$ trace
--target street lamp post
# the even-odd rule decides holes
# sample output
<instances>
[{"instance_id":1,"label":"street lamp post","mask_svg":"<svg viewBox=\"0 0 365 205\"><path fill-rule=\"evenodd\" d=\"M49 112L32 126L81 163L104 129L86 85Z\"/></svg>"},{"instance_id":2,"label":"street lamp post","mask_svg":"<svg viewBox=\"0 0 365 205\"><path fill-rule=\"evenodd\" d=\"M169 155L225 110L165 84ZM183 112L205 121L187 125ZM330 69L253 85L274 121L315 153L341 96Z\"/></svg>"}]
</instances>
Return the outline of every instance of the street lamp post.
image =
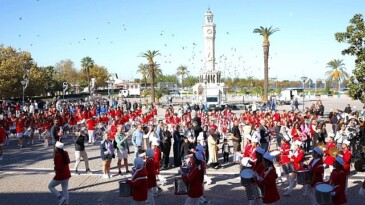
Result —
<instances>
[{"instance_id":1,"label":"street lamp post","mask_svg":"<svg viewBox=\"0 0 365 205\"><path fill-rule=\"evenodd\" d=\"M22 104L24 108L25 102L24 98L25 92L26 87L27 89L28 83L28 79L23 79L21 82L23 88L22 97Z\"/></svg>"},{"instance_id":2,"label":"street lamp post","mask_svg":"<svg viewBox=\"0 0 365 205\"><path fill-rule=\"evenodd\" d=\"M67 82L63 82L63 99L64 101L64 96L66 91L68 87L68 83Z\"/></svg>"},{"instance_id":3,"label":"street lamp post","mask_svg":"<svg viewBox=\"0 0 365 205\"><path fill-rule=\"evenodd\" d=\"M301 80L303 84L303 113L304 111L304 105L305 91L305 82L307 81L308 77L304 76L300 78L302 79Z\"/></svg>"}]
</instances>

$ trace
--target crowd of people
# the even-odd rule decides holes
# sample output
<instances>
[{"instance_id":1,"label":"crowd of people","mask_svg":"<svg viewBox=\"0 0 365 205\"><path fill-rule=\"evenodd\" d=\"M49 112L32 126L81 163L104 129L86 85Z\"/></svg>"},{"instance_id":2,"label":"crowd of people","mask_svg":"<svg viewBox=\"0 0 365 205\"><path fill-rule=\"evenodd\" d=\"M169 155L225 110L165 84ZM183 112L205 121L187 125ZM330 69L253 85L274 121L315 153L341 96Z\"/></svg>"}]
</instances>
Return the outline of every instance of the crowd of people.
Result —
<instances>
[{"instance_id":1,"label":"crowd of people","mask_svg":"<svg viewBox=\"0 0 365 205\"><path fill-rule=\"evenodd\" d=\"M54 156L56 176L49 185L49 189L59 198L61 204L68 204L67 184L70 177L68 153L63 150L63 137L68 134L75 136L75 174L80 174L78 168L81 158L85 161L86 172L91 172L84 142L95 146L100 138L100 153L103 177L107 179L111 177L110 170L112 160L116 157L118 174L122 174L123 165L127 174L132 173L132 178L127 182L133 189L133 199L135 204L142 204L146 201L154 205L154 197L162 190L157 182L165 183L165 179L159 175L160 170L176 167L188 167L189 172L183 172L182 179L189 187L185 204L197 204L207 202L204 196L204 183L210 181L205 173L207 168L222 169L219 157L219 149L221 149L224 163L240 163L243 170L248 169L252 170L252 182L246 185L246 192L254 189L257 194L248 198L250 204L273 203L281 199L276 183L284 183L288 185L284 194L289 197L298 182L297 178L307 171L311 177L304 185L304 195L309 197L313 205L317 203L314 195L316 183L326 183L335 187L331 194L334 205L346 203L347 180L350 175L350 166L354 141L365 147L364 110L358 111L348 106L343 110L332 110L328 117L323 117L322 106L320 102L303 112L293 111L276 111L244 110L240 115L229 108L207 111L196 106L185 105L177 108L169 106L164 113L158 113L157 107L152 103L147 104L144 109L141 103L132 103L126 100L109 105L109 101L100 99L93 102L62 102L56 100L45 109L30 108L32 103L21 110L19 106L12 110L3 105L3 114L0 123L0 144L7 145L10 136L15 136L18 141L18 149L24 148L26 138L30 147L33 144L36 136L43 141L45 147L52 145L55 151ZM128 169L128 155L134 152L134 168ZM56 194L54 186L62 184L63 194ZM365 180L359 194L365 196ZM327 132L326 123L332 125L332 132ZM312 154L311 161L307 164L307 157ZM170 162L170 150L174 159ZM0 146L0 157L2 157L2 146ZM129 142L134 145L133 151Z\"/></svg>"}]
</instances>

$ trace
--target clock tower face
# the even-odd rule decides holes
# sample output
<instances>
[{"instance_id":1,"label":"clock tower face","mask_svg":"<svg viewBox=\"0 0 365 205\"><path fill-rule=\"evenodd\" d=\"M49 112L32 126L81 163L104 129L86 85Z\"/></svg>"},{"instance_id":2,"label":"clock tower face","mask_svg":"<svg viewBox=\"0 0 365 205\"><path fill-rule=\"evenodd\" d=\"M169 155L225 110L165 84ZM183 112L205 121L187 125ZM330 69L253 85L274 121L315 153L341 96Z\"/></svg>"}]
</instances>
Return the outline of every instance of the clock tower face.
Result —
<instances>
[{"instance_id":1,"label":"clock tower face","mask_svg":"<svg viewBox=\"0 0 365 205\"><path fill-rule=\"evenodd\" d=\"M208 34L212 34L212 29L208 29L207 32Z\"/></svg>"}]
</instances>

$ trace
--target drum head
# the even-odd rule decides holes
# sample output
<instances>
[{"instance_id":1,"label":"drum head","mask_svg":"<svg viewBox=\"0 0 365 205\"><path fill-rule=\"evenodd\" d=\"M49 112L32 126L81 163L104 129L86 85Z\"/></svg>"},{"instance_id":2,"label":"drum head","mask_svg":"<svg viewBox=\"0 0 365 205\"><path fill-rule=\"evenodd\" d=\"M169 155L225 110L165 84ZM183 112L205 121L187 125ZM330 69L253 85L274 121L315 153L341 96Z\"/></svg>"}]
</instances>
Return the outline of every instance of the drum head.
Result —
<instances>
[{"instance_id":1,"label":"drum head","mask_svg":"<svg viewBox=\"0 0 365 205\"><path fill-rule=\"evenodd\" d=\"M250 159L249 157L244 157L243 159L242 157L241 164L246 167L250 167L253 166L249 163Z\"/></svg>"},{"instance_id":2,"label":"drum head","mask_svg":"<svg viewBox=\"0 0 365 205\"><path fill-rule=\"evenodd\" d=\"M280 151L277 150L275 150L269 153L271 154L269 155L276 156L280 154Z\"/></svg>"},{"instance_id":3,"label":"drum head","mask_svg":"<svg viewBox=\"0 0 365 205\"><path fill-rule=\"evenodd\" d=\"M241 171L240 176L243 178L249 179L253 177L253 174L251 169L245 169Z\"/></svg>"},{"instance_id":4,"label":"drum head","mask_svg":"<svg viewBox=\"0 0 365 205\"><path fill-rule=\"evenodd\" d=\"M335 188L333 186L328 184L322 183L320 184L319 184L315 186L316 190L320 191L321 192L333 192L331 191Z\"/></svg>"}]
</instances>

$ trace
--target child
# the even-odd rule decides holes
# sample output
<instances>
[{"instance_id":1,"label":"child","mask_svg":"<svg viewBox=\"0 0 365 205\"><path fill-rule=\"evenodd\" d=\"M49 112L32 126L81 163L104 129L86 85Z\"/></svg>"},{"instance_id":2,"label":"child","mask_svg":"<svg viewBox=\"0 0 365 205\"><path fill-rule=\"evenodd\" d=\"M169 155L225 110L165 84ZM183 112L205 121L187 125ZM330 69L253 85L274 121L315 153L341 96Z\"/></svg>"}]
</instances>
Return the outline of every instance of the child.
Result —
<instances>
[{"instance_id":1,"label":"child","mask_svg":"<svg viewBox=\"0 0 365 205\"><path fill-rule=\"evenodd\" d=\"M154 193L157 185L156 178L156 171L155 167L156 167L154 159L154 150L150 148L147 148L146 153L146 169L147 173L148 191L148 200L150 205L155 205L154 197Z\"/></svg>"},{"instance_id":2,"label":"child","mask_svg":"<svg viewBox=\"0 0 365 205\"><path fill-rule=\"evenodd\" d=\"M191 146L189 141L187 137L184 137L184 141L181 146L181 151L180 155L183 162L183 164L185 164L185 160L189 158L189 154L191 154Z\"/></svg>"},{"instance_id":3,"label":"child","mask_svg":"<svg viewBox=\"0 0 365 205\"><path fill-rule=\"evenodd\" d=\"M221 147L222 151L224 160L224 163L229 163L230 145L229 147L229 145L226 138L225 138L222 145L222 149Z\"/></svg>"},{"instance_id":4,"label":"child","mask_svg":"<svg viewBox=\"0 0 365 205\"><path fill-rule=\"evenodd\" d=\"M132 179L127 181L127 182L131 187L132 189L133 201L135 205L141 205L146 203L147 197L148 188L147 175L146 168L144 167L144 163L142 158L138 157L134 159L134 169L132 170L135 170L132 175Z\"/></svg>"},{"instance_id":5,"label":"child","mask_svg":"<svg viewBox=\"0 0 365 205\"><path fill-rule=\"evenodd\" d=\"M347 199L345 194L346 184L346 179L347 175L345 169L344 171L343 166L345 163L342 157L339 156L335 158L335 161L333 165L334 166L334 170L332 172L330 176L330 180L327 182L335 187L331 194L332 196L332 200L333 204L343 204L347 203Z\"/></svg>"}]
</instances>

